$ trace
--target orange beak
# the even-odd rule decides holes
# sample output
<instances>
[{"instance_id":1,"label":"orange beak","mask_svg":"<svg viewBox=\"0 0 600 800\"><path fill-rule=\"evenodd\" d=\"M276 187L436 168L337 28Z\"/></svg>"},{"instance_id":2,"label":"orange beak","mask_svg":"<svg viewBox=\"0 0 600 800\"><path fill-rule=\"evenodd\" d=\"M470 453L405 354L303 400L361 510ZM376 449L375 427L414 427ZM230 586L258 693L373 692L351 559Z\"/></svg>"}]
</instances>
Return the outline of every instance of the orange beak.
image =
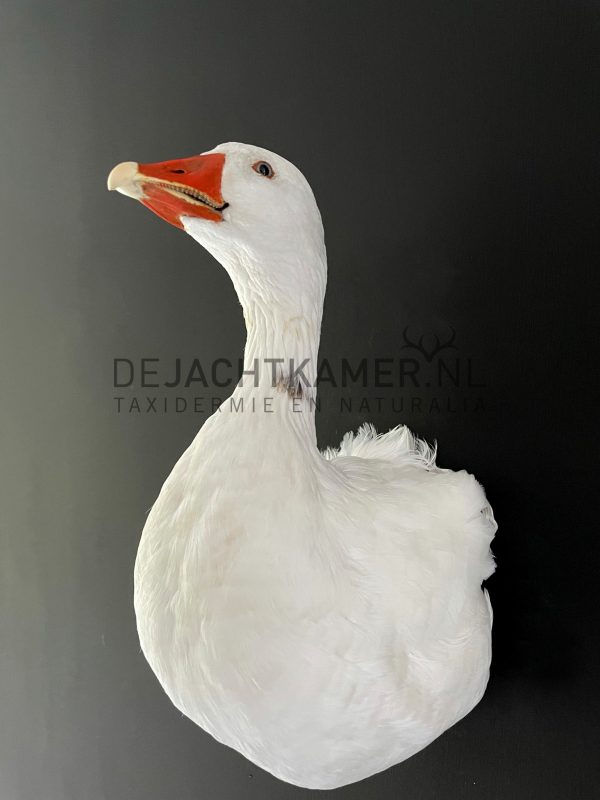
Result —
<instances>
[{"instance_id":1,"label":"orange beak","mask_svg":"<svg viewBox=\"0 0 600 800\"><path fill-rule=\"evenodd\" d=\"M138 164L134 162L124 162L116 166L111 172L108 178L108 190L115 190L139 200L163 219L179 228L184 228L180 218L185 216L202 218L218 222L222 221L222 212L228 205L224 200L221 193L221 184L225 155L221 153L211 153L183 159L147 164Z\"/></svg>"}]
</instances>

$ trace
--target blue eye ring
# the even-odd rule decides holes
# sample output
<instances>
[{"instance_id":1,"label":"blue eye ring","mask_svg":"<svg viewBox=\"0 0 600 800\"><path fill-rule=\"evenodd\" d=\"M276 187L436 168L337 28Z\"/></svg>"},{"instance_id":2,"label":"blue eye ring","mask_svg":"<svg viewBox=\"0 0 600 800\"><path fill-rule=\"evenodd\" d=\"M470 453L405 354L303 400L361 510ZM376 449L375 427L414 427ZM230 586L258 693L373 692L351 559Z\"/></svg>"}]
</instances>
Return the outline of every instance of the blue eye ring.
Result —
<instances>
[{"instance_id":1,"label":"blue eye ring","mask_svg":"<svg viewBox=\"0 0 600 800\"><path fill-rule=\"evenodd\" d=\"M270 179L274 177L274 170L268 162L264 161L256 161L252 166L253 170L262 176Z\"/></svg>"}]
</instances>

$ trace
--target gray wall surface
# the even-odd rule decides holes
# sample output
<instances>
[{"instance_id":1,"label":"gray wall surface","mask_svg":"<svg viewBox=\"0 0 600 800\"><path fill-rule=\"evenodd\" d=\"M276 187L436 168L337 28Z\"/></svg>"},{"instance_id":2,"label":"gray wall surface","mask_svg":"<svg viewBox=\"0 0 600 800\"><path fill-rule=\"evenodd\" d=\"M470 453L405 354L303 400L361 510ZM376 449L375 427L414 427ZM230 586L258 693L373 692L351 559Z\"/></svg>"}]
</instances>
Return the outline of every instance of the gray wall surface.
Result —
<instances>
[{"instance_id":1,"label":"gray wall surface","mask_svg":"<svg viewBox=\"0 0 600 800\"><path fill-rule=\"evenodd\" d=\"M144 519L168 473L209 412L144 413L143 398L223 394L217 389L143 390L138 376L126 390L113 387L113 359L159 358L167 380L176 360L239 358L245 337L240 309L226 273L195 242L134 203L106 192L108 169L121 160L155 161L195 154L229 140L260 144L289 158L305 172L315 191L326 226L330 271L320 354L330 360L414 356L427 368L425 355L404 345L424 335L426 344L457 332L451 355L473 369L473 380L390 389L322 386L318 431L321 446L337 444L345 431L370 420L382 431L402 421L439 446L441 466L469 468L485 485L501 526L494 548L499 568L488 584L495 610L493 671L488 693L475 711L423 752L396 768L335 793L342 800L583 799L594 797L598 779L598 681L597 522L592 508L593 344L597 335L592 287L598 266L597 139L599 5L591 2L188 2L2 0L0 6L1 399L0 800L261 800L330 796L282 784L197 728L170 704L140 652L132 604L133 563ZM114 396L139 397L143 413L117 413ZM340 394L357 401L348 412L338 408ZM392 407L391 399L405 398L404 410Z\"/></svg>"}]
</instances>

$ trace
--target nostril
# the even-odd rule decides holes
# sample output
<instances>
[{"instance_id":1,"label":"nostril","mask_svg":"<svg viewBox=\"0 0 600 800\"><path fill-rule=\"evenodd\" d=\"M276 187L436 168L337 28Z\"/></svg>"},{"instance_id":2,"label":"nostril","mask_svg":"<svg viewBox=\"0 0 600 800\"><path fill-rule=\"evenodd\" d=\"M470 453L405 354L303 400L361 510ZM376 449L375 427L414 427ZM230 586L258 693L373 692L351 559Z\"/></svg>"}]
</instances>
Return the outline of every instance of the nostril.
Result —
<instances>
[{"instance_id":1,"label":"nostril","mask_svg":"<svg viewBox=\"0 0 600 800\"><path fill-rule=\"evenodd\" d=\"M173 169L169 172L176 174L184 174L186 170L182 169Z\"/></svg>"}]
</instances>

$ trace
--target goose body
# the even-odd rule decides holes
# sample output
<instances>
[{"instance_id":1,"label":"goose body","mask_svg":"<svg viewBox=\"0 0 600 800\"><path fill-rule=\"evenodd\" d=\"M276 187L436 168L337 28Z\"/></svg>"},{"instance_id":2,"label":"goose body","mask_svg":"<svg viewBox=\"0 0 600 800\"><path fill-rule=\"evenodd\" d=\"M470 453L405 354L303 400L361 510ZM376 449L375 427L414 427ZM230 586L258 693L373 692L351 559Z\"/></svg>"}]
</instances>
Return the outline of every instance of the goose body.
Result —
<instances>
[{"instance_id":1,"label":"goose body","mask_svg":"<svg viewBox=\"0 0 600 800\"><path fill-rule=\"evenodd\" d=\"M144 527L135 566L135 607L142 650L173 704L205 730L281 779L303 787L329 789L356 781L400 762L421 749L472 709L486 690L491 656L491 607L480 583L494 571L489 546L496 527L482 488L470 474L436 468L432 451L402 426L380 436L369 426L345 437L339 449L320 453L315 442L314 381L326 270L321 220L308 184L298 170L282 158L260 148L230 142L196 158L151 165L122 164L111 173L108 186L136 198L203 244L228 270L243 306L248 332L243 380L230 399L207 421L166 481Z\"/></svg>"}]
</instances>

